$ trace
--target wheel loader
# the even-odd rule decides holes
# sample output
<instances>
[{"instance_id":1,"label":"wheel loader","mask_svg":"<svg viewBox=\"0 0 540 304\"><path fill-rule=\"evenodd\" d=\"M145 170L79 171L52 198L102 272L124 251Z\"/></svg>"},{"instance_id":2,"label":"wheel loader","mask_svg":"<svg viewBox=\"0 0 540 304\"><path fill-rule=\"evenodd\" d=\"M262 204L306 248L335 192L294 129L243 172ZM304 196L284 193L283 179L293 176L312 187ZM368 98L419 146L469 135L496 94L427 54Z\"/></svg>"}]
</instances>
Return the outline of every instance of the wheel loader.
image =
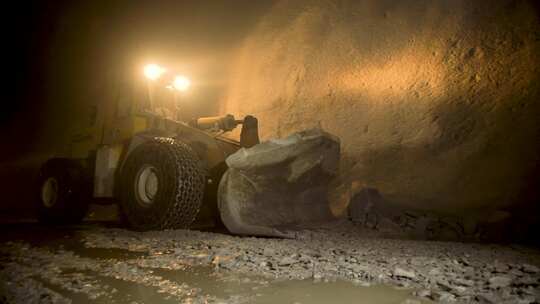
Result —
<instances>
[{"instance_id":1,"label":"wheel loader","mask_svg":"<svg viewBox=\"0 0 540 304\"><path fill-rule=\"evenodd\" d=\"M53 224L77 223L85 217L90 203L109 204L119 204L121 218L134 230L151 230L188 228L196 219L204 222L219 219L216 198L219 181L227 168L225 159L242 147L250 147L259 143L257 119L249 115L239 121L231 115L195 118L186 114L180 101L191 84L186 77L174 74L157 65L147 65L137 80L106 90L106 94L89 103L87 115L79 120L80 128L70 139L69 143L60 156L48 160L41 168L38 180L37 214L40 221ZM227 138L222 135L234 129L242 124L239 141Z\"/></svg>"}]
</instances>

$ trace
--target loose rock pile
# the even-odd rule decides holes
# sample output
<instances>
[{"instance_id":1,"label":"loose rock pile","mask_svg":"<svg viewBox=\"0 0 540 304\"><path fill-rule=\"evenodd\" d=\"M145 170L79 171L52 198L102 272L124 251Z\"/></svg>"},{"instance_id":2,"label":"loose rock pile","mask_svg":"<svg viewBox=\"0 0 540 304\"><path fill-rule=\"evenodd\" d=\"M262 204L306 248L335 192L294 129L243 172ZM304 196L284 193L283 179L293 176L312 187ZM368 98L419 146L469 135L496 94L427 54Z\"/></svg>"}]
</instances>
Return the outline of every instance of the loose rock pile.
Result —
<instances>
[{"instance_id":1,"label":"loose rock pile","mask_svg":"<svg viewBox=\"0 0 540 304\"><path fill-rule=\"evenodd\" d=\"M371 188L362 188L350 198L349 215L352 221L365 228L389 235L420 239L452 241L474 240L507 241L514 223L510 221L511 216L509 212L498 210L485 213L481 219L476 216L455 216L443 215L431 212L407 209L390 203L381 196L377 189Z\"/></svg>"},{"instance_id":2,"label":"loose rock pile","mask_svg":"<svg viewBox=\"0 0 540 304\"><path fill-rule=\"evenodd\" d=\"M149 253L151 259L165 265L178 262L188 264L213 264L216 270L223 270L239 273L260 275L269 279L311 279L318 281L346 280L365 286L375 283L385 284L414 289L417 296L441 302L490 303L538 303L540 299L540 270L540 256L537 251L516 247L445 242L433 242L377 238L370 235L359 236L358 231L346 224L345 226L298 232L295 239L276 239L244 238L212 233L188 231L149 232L142 234L118 230L106 230L85 235L86 247L121 248Z\"/></svg>"},{"instance_id":3,"label":"loose rock pile","mask_svg":"<svg viewBox=\"0 0 540 304\"><path fill-rule=\"evenodd\" d=\"M424 299L445 303L540 303L540 252L525 247L466 243L423 241L382 238L370 230L360 229L347 221L296 232L294 239L276 239L233 236L215 233L184 230L139 233L120 229L97 229L80 231L75 239L81 239L86 249L101 248L129 253L129 259L81 257L66 249L54 249L31 246L22 242L7 243L0 245L0 293L4 302L13 303L69 303L69 300L48 287L59 286L68 292L85 295L90 299L112 299L118 290L99 279L103 277L138 284L179 302L186 303L251 303L249 295L220 299L184 282L171 281L159 273L166 270L186 270L195 266L202 266L226 281L254 284L261 287L275 280L312 280L318 282L345 280L360 286L383 284L410 289L412 294Z\"/></svg>"}]
</instances>

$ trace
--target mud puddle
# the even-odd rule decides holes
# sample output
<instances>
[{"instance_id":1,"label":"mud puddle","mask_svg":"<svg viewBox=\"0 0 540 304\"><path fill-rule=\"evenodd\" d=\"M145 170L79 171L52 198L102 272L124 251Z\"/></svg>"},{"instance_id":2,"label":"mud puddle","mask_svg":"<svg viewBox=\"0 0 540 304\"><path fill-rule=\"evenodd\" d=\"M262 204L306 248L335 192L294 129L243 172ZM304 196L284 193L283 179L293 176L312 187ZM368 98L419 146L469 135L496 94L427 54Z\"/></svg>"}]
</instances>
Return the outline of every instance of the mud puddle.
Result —
<instances>
[{"instance_id":1,"label":"mud puddle","mask_svg":"<svg viewBox=\"0 0 540 304\"><path fill-rule=\"evenodd\" d=\"M411 290L404 289L400 290L386 285L375 285L366 287L343 281L329 282L316 282L308 280L269 281L253 276L240 276L232 274L216 272L210 267L191 267L181 271L175 270L155 269L154 273L167 279L179 283L187 283L191 286L202 290L206 294L223 299L235 299L240 302L264 304L277 303L313 304L332 303L353 303L357 304L366 303L405 303L409 299L413 303L432 303L427 301L421 301L411 295Z\"/></svg>"},{"instance_id":2,"label":"mud puddle","mask_svg":"<svg viewBox=\"0 0 540 304\"><path fill-rule=\"evenodd\" d=\"M392 287L382 285L378 285L367 287L355 286L351 283L341 281L325 283L316 283L309 281L286 281L272 284L267 288L261 291L260 296L257 297L253 303L265 304L276 303L308 303L312 304L335 303L340 303L344 304L353 303L357 304L368 303L377 303L382 304L389 303L407 303L406 300L413 300L409 290L399 290ZM410 303L431 303L426 301L420 301L415 299Z\"/></svg>"},{"instance_id":3,"label":"mud puddle","mask_svg":"<svg viewBox=\"0 0 540 304\"><path fill-rule=\"evenodd\" d=\"M74 303L88 304L107 303L123 304L144 303L158 303L169 304L178 303L178 300L169 297L161 293L155 288L137 284L103 276L95 276L102 288L105 287L106 291L103 295L90 296L84 293L67 290L56 284L40 278L36 278L40 283L54 291L69 299Z\"/></svg>"}]
</instances>

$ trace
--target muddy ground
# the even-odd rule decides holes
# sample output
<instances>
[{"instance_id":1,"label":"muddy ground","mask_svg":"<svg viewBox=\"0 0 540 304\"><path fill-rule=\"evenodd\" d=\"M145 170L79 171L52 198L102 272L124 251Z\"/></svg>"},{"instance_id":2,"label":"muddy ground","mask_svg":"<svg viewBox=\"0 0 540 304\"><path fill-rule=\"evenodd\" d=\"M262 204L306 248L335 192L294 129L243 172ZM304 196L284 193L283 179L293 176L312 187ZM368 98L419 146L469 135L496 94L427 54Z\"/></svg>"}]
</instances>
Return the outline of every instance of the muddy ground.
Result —
<instances>
[{"instance_id":1,"label":"muddy ground","mask_svg":"<svg viewBox=\"0 0 540 304\"><path fill-rule=\"evenodd\" d=\"M296 239L276 239L232 236L224 233L182 230L140 233L96 223L64 228L45 227L35 224L3 225L0 249L0 302L15 303L279 303L422 303L426 302L491 303L540 303L540 252L536 249L515 245L502 245L408 240L387 238L367 232L345 221L314 229L305 229L296 233Z\"/></svg>"}]
</instances>

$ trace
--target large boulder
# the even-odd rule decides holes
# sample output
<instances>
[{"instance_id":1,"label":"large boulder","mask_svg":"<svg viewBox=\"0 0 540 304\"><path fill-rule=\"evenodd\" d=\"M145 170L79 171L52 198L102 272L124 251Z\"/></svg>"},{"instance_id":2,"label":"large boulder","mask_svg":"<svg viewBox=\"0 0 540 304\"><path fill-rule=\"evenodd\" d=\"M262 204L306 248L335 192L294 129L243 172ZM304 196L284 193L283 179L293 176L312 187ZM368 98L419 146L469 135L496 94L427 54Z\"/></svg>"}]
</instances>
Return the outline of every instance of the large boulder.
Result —
<instances>
[{"instance_id":1,"label":"large boulder","mask_svg":"<svg viewBox=\"0 0 540 304\"><path fill-rule=\"evenodd\" d=\"M296 133L286 138L267 141L248 149L244 148L229 156L226 161L229 168L220 182L218 194L218 203L222 220L231 233L242 234L287 237L286 231L296 225L327 220L333 218L328 206L327 193L329 183L337 171L340 155L340 144L338 138L318 128Z\"/></svg>"}]
</instances>

